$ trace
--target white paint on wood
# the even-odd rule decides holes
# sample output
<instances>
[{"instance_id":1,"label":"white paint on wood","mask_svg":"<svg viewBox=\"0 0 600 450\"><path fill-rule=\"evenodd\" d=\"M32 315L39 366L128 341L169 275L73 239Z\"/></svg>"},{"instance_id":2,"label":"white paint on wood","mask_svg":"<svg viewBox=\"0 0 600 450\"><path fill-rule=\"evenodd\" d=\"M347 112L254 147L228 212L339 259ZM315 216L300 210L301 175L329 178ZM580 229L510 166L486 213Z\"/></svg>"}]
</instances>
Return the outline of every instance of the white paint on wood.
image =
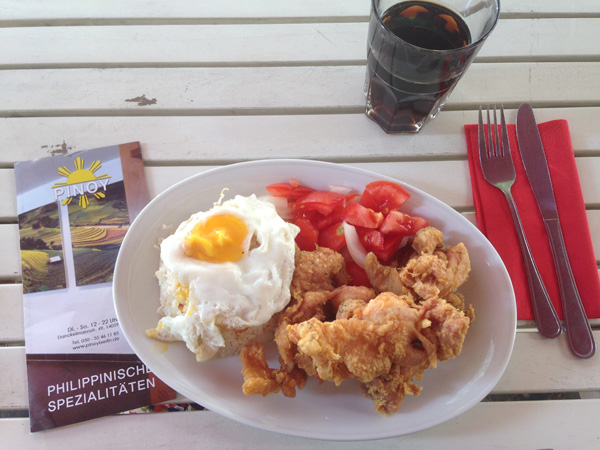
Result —
<instances>
[{"instance_id":1,"label":"white paint on wood","mask_svg":"<svg viewBox=\"0 0 600 450\"><path fill-rule=\"evenodd\" d=\"M600 400L591 399L583 401L537 401L480 403L462 415L436 427L403 437L365 442L336 442L304 439L265 431L242 425L208 411L139 414L127 416L112 416L64 428L30 435L27 419L0 420L0 433L7 448L24 448L36 444L48 450L60 450L70 447L86 450L96 449L100 445L105 448L189 448L243 450L254 448L269 450L281 449L298 450L314 447L325 450L363 450L367 444L369 448L384 450L411 450L417 448L455 450L490 448L517 449L544 449L563 450L596 448L600 437L596 419Z\"/></svg>"},{"instance_id":2,"label":"white paint on wood","mask_svg":"<svg viewBox=\"0 0 600 450\"><path fill-rule=\"evenodd\" d=\"M366 45L368 22L345 23L190 25L85 26L0 28L0 64L11 68L62 65L70 66L167 65L273 65L307 63L333 64L366 63ZM502 58L506 60L526 60L592 58L600 52L600 41L586 38L600 28L600 18L561 18L544 20L532 19L501 20L476 58L481 61ZM523 45L524 34L534 36L529 45Z\"/></svg>"},{"instance_id":3,"label":"white paint on wood","mask_svg":"<svg viewBox=\"0 0 600 450\"><path fill-rule=\"evenodd\" d=\"M192 114L258 114L290 112L331 112L358 111L364 108L363 86L365 75L365 66L309 66L305 67L264 67L214 68L66 69L10 70L0 71L0 116L50 114L54 115L147 113ZM473 64L458 84L448 102L448 108L473 107L482 101L512 103L532 102L536 105L569 106L575 105L590 106L600 95L600 83L596 83L600 69L600 62L574 62L567 65L553 62L539 63ZM524 80L514 84L514 79Z\"/></svg>"},{"instance_id":4,"label":"white paint on wood","mask_svg":"<svg viewBox=\"0 0 600 450\"><path fill-rule=\"evenodd\" d=\"M124 2L117 0L105 0L101 2L73 2L69 0L30 0L26 2L19 0L4 0L0 6L0 17L7 21L33 20L90 19L120 19L125 23L133 19L197 19L214 20L218 18L244 19L287 18L307 17L312 18L330 18L361 17L367 19L370 5L369 0L332 0L325 2L317 0L256 0L249 2L230 0L213 1L209 0L172 0L168 2L136 1ZM509 16L524 16L588 14L599 14L597 0L578 0L574 2L567 2L563 0L502 0L502 14Z\"/></svg>"},{"instance_id":5,"label":"white paint on wood","mask_svg":"<svg viewBox=\"0 0 600 450\"><path fill-rule=\"evenodd\" d=\"M477 123L477 110L455 111L444 110L417 135L387 135L362 113L321 115L214 116L180 117L56 117L0 118L0 135L4 144L0 155L0 164L10 165L14 162L134 141L141 141L144 160L148 163L179 165L209 165L253 159L282 158L304 158L334 161L373 160L398 160L409 159L432 160L443 158L466 159L466 143L463 130L464 125ZM568 120L573 147L577 155L598 154L600 134L594 107L577 108L535 108L537 122L561 119ZM0 183L7 183L8 190L0 190L5 199L14 198L14 181L9 174L0 170ZM516 109L506 109L506 118L509 123L515 123ZM584 169L594 179L593 172L586 163L580 170ZM594 182L592 192L599 192Z\"/></svg>"}]
</instances>

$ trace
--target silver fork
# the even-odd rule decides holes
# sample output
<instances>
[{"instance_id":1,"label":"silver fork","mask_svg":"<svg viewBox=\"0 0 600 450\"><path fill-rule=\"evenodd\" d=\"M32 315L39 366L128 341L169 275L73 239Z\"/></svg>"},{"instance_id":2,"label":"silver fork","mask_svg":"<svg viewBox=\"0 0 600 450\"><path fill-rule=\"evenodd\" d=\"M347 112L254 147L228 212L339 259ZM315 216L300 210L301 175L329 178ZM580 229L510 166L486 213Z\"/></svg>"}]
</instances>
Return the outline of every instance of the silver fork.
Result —
<instances>
[{"instance_id":1,"label":"silver fork","mask_svg":"<svg viewBox=\"0 0 600 450\"><path fill-rule=\"evenodd\" d=\"M478 130L480 163L484 177L488 182L502 191L505 195L516 229L524 260L535 319L540 334L549 338L554 338L561 334L562 327L544 285L532 255L511 191L516 175L510 149L506 124L502 105L500 106L501 118L501 141L499 137L496 109L494 104L493 114L494 121L492 126L490 119L490 110L488 105L487 112L487 141L483 120L482 108L479 109L479 123Z\"/></svg>"}]
</instances>

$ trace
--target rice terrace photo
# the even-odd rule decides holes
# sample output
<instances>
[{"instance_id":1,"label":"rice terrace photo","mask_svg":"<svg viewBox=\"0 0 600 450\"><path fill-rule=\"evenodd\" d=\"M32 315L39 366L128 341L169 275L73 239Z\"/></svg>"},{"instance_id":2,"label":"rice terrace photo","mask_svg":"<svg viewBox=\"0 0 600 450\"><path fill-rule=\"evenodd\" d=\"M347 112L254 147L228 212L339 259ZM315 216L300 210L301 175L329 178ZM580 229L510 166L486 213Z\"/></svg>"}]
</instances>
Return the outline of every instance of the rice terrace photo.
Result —
<instances>
[{"instance_id":1,"label":"rice terrace photo","mask_svg":"<svg viewBox=\"0 0 600 450\"><path fill-rule=\"evenodd\" d=\"M113 271L120 245L129 227L129 219L126 202L123 182L108 185L105 198L90 197L88 206L84 209L77 204L69 205L69 216L71 240L72 244L77 284L79 286L112 281Z\"/></svg>"},{"instance_id":2,"label":"rice terrace photo","mask_svg":"<svg viewBox=\"0 0 600 450\"><path fill-rule=\"evenodd\" d=\"M56 203L51 203L19 215L19 223L22 269L24 293L66 288L66 281L61 233L59 225L58 210Z\"/></svg>"},{"instance_id":3,"label":"rice terrace photo","mask_svg":"<svg viewBox=\"0 0 600 450\"><path fill-rule=\"evenodd\" d=\"M30 177L31 183L22 193L23 204L27 201L27 208L18 214L24 294L111 282L119 248L130 224L124 181L120 172L115 170L113 162L77 156L68 163L56 166L58 160L53 161L54 167L45 166L39 172L42 183L36 183L38 177Z\"/></svg>"}]
</instances>

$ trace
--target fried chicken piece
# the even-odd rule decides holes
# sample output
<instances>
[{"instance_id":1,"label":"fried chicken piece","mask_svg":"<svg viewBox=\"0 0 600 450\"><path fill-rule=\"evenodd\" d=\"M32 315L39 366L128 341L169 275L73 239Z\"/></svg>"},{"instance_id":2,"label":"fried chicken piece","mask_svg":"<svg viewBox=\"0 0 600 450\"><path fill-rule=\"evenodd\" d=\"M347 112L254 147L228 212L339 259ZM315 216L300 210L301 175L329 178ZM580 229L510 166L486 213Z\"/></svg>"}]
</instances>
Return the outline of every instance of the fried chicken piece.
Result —
<instances>
[{"instance_id":1,"label":"fried chicken piece","mask_svg":"<svg viewBox=\"0 0 600 450\"><path fill-rule=\"evenodd\" d=\"M436 298L425 300L421 305L424 312L424 318L431 322L431 326L427 328L427 334L429 339L435 343L437 360L444 361L454 358L460 354L464 340L471 322L470 318L463 312L455 308L450 304L444 300ZM434 333L435 337L432 336L428 333Z\"/></svg>"},{"instance_id":2,"label":"fried chicken piece","mask_svg":"<svg viewBox=\"0 0 600 450\"><path fill-rule=\"evenodd\" d=\"M443 233L431 226L418 232L412 243L412 250L407 247L402 260L403 267L383 266L372 253L367 256L365 269L374 288L345 286L348 277L342 255L324 248L318 248L313 252L296 251L296 270L291 285L292 301L279 317L275 335L281 367L276 369L269 368L264 355L264 347L258 344L246 347L242 353L245 394L267 395L281 391L288 397L296 396L296 388L302 389L308 376L338 384L348 379L360 381L363 394L372 400L380 413L387 415L397 412L406 395L418 395L422 389L414 382L421 379L425 370L460 354L467 330L474 317L472 306L465 308L464 298L455 290L467 279L470 268L468 254L462 244L447 248L443 246Z\"/></svg>"},{"instance_id":3,"label":"fried chicken piece","mask_svg":"<svg viewBox=\"0 0 600 450\"><path fill-rule=\"evenodd\" d=\"M314 317L322 321L334 319L341 304L347 300L361 300L367 302L377 295L373 289L361 286L350 286L344 285L331 290L313 291L304 292L299 296L294 298L280 316L279 323L286 321L289 324L299 323Z\"/></svg>"},{"instance_id":4,"label":"fried chicken piece","mask_svg":"<svg viewBox=\"0 0 600 450\"><path fill-rule=\"evenodd\" d=\"M274 339L280 354L282 366L294 367L293 357L296 351L295 345L290 342L286 330L288 325L304 322L312 318L316 318L320 320L325 320L329 315L327 312L327 304L334 294L334 290L329 291L313 291L305 292L302 296L293 298L289 306L280 314L275 332Z\"/></svg>"},{"instance_id":5,"label":"fried chicken piece","mask_svg":"<svg viewBox=\"0 0 600 450\"><path fill-rule=\"evenodd\" d=\"M432 254L436 248L443 246L444 237L443 232L433 227L429 226L422 229L416 234L411 247L419 254Z\"/></svg>"},{"instance_id":6,"label":"fried chicken piece","mask_svg":"<svg viewBox=\"0 0 600 450\"><path fill-rule=\"evenodd\" d=\"M309 328L312 320L321 323L334 323L332 322L324 322L324 310L329 300L330 305L335 311L335 318L343 319L352 317L360 308L364 308L369 300L375 297L375 293L371 288L361 287L342 286L331 291L321 292L306 292L303 298L296 298L291 306L283 312L279 319L278 325L275 334L275 339L283 365L294 367L298 364L298 342L290 340L289 326L300 324L301 328ZM311 370L310 375L317 376L315 372ZM318 302L313 300L319 298Z\"/></svg>"},{"instance_id":7,"label":"fried chicken piece","mask_svg":"<svg viewBox=\"0 0 600 450\"><path fill-rule=\"evenodd\" d=\"M371 285L380 292L391 292L397 295L405 295L409 294L409 290L404 285L398 274L398 270L394 267L381 264L374 253L369 253L365 259L364 268Z\"/></svg>"},{"instance_id":8,"label":"fried chicken piece","mask_svg":"<svg viewBox=\"0 0 600 450\"><path fill-rule=\"evenodd\" d=\"M406 395L418 395L422 389L412 381L422 379L424 372L427 368L436 368L438 362L454 358L460 354L465 337L471 322L470 318L443 299L436 298L427 300L420 305L423 311L424 320L422 324L424 328L420 331L426 338L428 342L435 346L435 357L430 356L429 360L423 359L419 360L418 354L411 364L405 359L402 364L395 364L388 373L369 382L361 385L363 394L374 401L377 411L385 415L390 415L398 411Z\"/></svg>"},{"instance_id":9,"label":"fried chicken piece","mask_svg":"<svg viewBox=\"0 0 600 450\"><path fill-rule=\"evenodd\" d=\"M336 316L340 304L349 300L368 301L376 296L375 290L368 288L343 285L335 288L335 280L341 272L345 272L343 258L340 267L338 258L331 255L329 249L321 249L318 255L310 256L311 252L302 252L308 254L301 257L304 262L302 266L296 268L292 285L296 285L295 294L289 306L283 311L279 317L274 339L280 353L283 364L294 366L293 356L295 352L295 345L290 343L286 329L288 325L300 323L313 318L323 321L328 320L333 320ZM319 264L325 265L323 261L327 261L326 265L330 270L328 276L305 276L304 271L308 267L312 268ZM317 286L327 288L326 290L312 291L303 291Z\"/></svg>"},{"instance_id":10,"label":"fried chicken piece","mask_svg":"<svg viewBox=\"0 0 600 450\"><path fill-rule=\"evenodd\" d=\"M438 254L434 255L428 254L420 255L411 259L405 267L398 271L398 276L403 285L407 287L416 294L416 298L426 298L435 297L439 295L443 287L448 286L453 279L452 274L448 269L445 259Z\"/></svg>"},{"instance_id":11,"label":"fried chicken piece","mask_svg":"<svg viewBox=\"0 0 600 450\"><path fill-rule=\"evenodd\" d=\"M295 397L296 391L296 387L302 389L306 383L307 377L303 371L293 367L287 371L283 369L270 369L266 361L264 344L254 343L243 348L240 356L242 363L242 372L245 380L242 387L244 394L248 396L250 395L257 394L264 396L282 391L286 397Z\"/></svg>"},{"instance_id":12,"label":"fried chicken piece","mask_svg":"<svg viewBox=\"0 0 600 450\"><path fill-rule=\"evenodd\" d=\"M278 325L275 331L274 340L280 355L280 361L282 366L287 366L288 370L296 366L294 359L297 349L296 345L290 341L287 331L287 327L292 324L291 320L289 317L281 315Z\"/></svg>"},{"instance_id":13,"label":"fried chicken piece","mask_svg":"<svg viewBox=\"0 0 600 450\"><path fill-rule=\"evenodd\" d=\"M471 320L443 299L432 298L422 303L415 303L410 296L399 296L386 291L356 311L348 318L325 322L313 319L286 327L287 339L295 349L294 363L310 376L339 384L348 379L354 379L363 383L363 393L375 402L378 411L384 414L391 414L397 411L406 395L416 395L421 391L412 380L422 378L424 370L430 367L435 368L438 362L453 358L460 353Z\"/></svg>"},{"instance_id":14,"label":"fried chicken piece","mask_svg":"<svg viewBox=\"0 0 600 450\"><path fill-rule=\"evenodd\" d=\"M471 323L474 321L475 317L474 309L472 305L466 306L464 296L460 293L455 292L448 294L445 298L447 302L457 309L464 312L467 317L469 318Z\"/></svg>"},{"instance_id":15,"label":"fried chicken piece","mask_svg":"<svg viewBox=\"0 0 600 450\"><path fill-rule=\"evenodd\" d=\"M345 302L351 300L361 301L365 303L376 297L377 294L374 289L363 286L349 286L345 285L337 288L332 292L332 297L328 300L335 316L337 313L341 305Z\"/></svg>"},{"instance_id":16,"label":"fried chicken piece","mask_svg":"<svg viewBox=\"0 0 600 450\"><path fill-rule=\"evenodd\" d=\"M326 307L328 302L333 295L333 291L310 291L305 293L300 297L294 297L290 303L280 316L279 321L280 322L284 319L288 319L289 323L296 323L304 321L314 317L324 320L327 316Z\"/></svg>"},{"instance_id":17,"label":"fried chicken piece","mask_svg":"<svg viewBox=\"0 0 600 450\"><path fill-rule=\"evenodd\" d=\"M449 294L456 291L458 288L468 280L468 275L471 269L469 256L466 247L463 242L439 252L443 255L445 255L447 268L451 275L450 281L443 286L440 286L440 297L444 298Z\"/></svg>"},{"instance_id":18,"label":"fried chicken piece","mask_svg":"<svg viewBox=\"0 0 600 450\"><path fill-rule=\"evenodd\" d=\"M343 319L330 322L322 322L317 319L312 319L308 321L289 326L287 330L289 334L289 339L297 348L294 362L310 376L323 380L332 381L337 385L347 379L357 379L361 381L368 381L373 378L373 373L380 374L387 373L391 366L391 361L386 357L387 349L377 340L377 327L372 323L360 320L355 323L351 323L352 319ZM368 360L363 359L364 354L371 355Z\"/></svg>"},{"instance_id":19,"label":"fried chicken piece","mask_svg":"<svg viewBox=\"0 0 600 450\"><path fill-rule=\"evenodd\" d=\"M457 309L463 311L465 311L465 300L463 295L457 292L452 292L454 293L451 293L445 298L447 302Z\"/></svg>"},{"instance_id":20,"label":"fried chicken piece","mask_svg":"<svg viewBox=\"0 0 600 450\"><path fill-rule=\"evenodd\" d=\"M339 384L346 379L356 379L363 382L368 382L389 372L393 362L414 361L414 352L423 353L422 358L428 359L428 355L435 355L435 347L428 342L420 332L422 322L420 309L408 296L400 297L391 293L382 293L366 305L360 314L354 314L351 318L324 322L314 319L287 326L288 339L296 348L295 363L310 375ZM423 342L416 348L412 345L413 341Z\"/></svg>"},{"instance_id":21,"label":"fried chicken piece","mask_svg":"<svg viewBox=\"0 0 600 450\"><path fill-rule=\"evenodd\" d=\"M342 302L337 311L335 319L337 320L344 319L350 319L355 315L359 315L367 304L364 300L358 299L349 299Z\"/></svg>"},{"instance_id":22,"label":"fried chicken piece","mask_svg":"<svg viewBox=\"0 0 600 450\"><path fill-rule=\"evenodd\" d=\"M240 356L243 365L242 372L245 379L243 390L246 395L259 394L264 396L281 391L288 397L294 397L296 388L302 389L306 382L307 374L295 364L296 345L290 342L286 330L288 325L304 322L310 319L327 320L334 319L341 304L356 301L365 302L376 296L374 290L364 287L356 287L343 285L338 287L338 283L346 283L347 277L343 256L326 248L320 248L313 252L296 251L296 267L292 284L293 300L279 316L274 339L280 354L280 369L273 369L268 366L264 354L264 347L257 344L245 347Z\"/></svg>"},{"instance_id":23,"label":"fried chicken piece","mask_svg":"<svg viewBox=\"0 0 600 450\"><path fill-rule=\"evenodd\" d=\"M398 411L406 395L410 395L415 396L420 394L422 388L411 380L422 378L424 372L427 367L419 366L402 366L394 364L389 373L376 378L370 382L361 384L361 390L365 396L373 401L378 412L386 416L391 415Z\"/></svg>"},{"instance_id":24,"label":"fried chicken piece","mask_svg":"<svg viewBox=\"0 0 600 450\"><path fill-rule=\"evenodd\" d=\"M296 248L295 259L295 267L294 276L290 288L291 294L293 298L302 298L306 292L323 291L332 291L336 287L346 284L350 279L345 269L345 263L342 255L332 250L322 247L318 247L314 252L302 251Z\"/></svg>"},{"instance_id":25,"label":"fried chicken piece","mask_svg":"<svg viewBox=\"0 0 600 450\"><path fill-rule=\"evenodd\" d=\"M401 296L410 293L416 298L446 297L457 290L467 279L470 268L470 261L466 247L462 243L446 248L441 247L443 240L442 232L432 227L426 227L418 232L412 245L416 253L410 258L405 266L398 269L380 264L374 254L369 254L365 261L365 270L370 281L374 288L381 292L391 291Z\"/></svg>"}]
</instances>

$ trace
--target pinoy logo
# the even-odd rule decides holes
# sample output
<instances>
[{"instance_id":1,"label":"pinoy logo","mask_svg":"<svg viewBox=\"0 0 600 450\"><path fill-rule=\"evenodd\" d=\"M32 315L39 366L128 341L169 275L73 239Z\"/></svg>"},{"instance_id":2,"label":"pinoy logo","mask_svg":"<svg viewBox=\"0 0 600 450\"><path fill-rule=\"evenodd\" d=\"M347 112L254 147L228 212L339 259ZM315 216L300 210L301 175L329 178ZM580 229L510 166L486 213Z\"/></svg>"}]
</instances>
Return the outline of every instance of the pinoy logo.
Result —
<instances>
[{"instance_id":1,"label":"pinoy logo","mask_svg":"<svg viewBox=\"0 0 600 450\"><path fill-rule=\"evenodd\" d=\"M71 203L74 197L79 197L78 204L82 209L86 209L89 204L88 194L94 195L97 199L104 198L110 176L105 174L97 176L94 173L101 168L101 161L94 161L86 170L84 166L84 161L81 157L77 157L74 163L76 171L72 171L66 167L60 167L57 172L68 180L64 182L58 182L53 185L54 192L56 200L62 199L62 205L67 205Z\"/></svg>"}]
</instances>

